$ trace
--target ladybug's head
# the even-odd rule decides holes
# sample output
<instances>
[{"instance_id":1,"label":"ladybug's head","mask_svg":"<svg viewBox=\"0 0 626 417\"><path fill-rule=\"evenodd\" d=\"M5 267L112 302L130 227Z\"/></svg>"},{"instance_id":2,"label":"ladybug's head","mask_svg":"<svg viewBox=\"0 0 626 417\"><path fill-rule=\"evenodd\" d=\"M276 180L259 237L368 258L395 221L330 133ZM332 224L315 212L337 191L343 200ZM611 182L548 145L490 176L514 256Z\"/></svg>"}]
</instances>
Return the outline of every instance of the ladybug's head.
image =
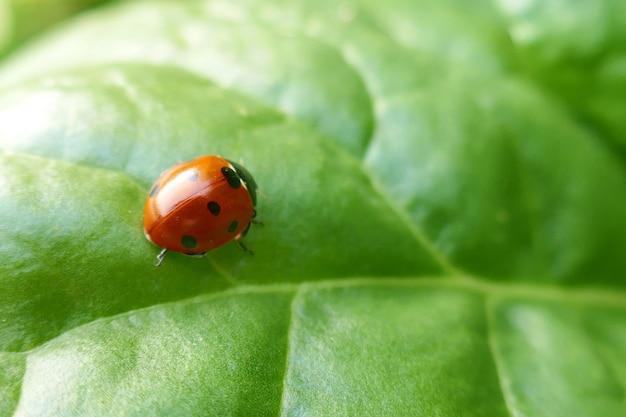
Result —
<instances>
[{"instance_id":1,"label":"ladybug's head","mask_svg":"<svg viewBox=\"0 0 626 417\"><path fill-rule=\"evenodd\" d=\"M232 161L227 160L232 166L245 185L249 193L252 200L254 206L256 206L257 198L257 185L254 179L247 169L246 169L241 165Z\"/></svg>"}]
</instances>

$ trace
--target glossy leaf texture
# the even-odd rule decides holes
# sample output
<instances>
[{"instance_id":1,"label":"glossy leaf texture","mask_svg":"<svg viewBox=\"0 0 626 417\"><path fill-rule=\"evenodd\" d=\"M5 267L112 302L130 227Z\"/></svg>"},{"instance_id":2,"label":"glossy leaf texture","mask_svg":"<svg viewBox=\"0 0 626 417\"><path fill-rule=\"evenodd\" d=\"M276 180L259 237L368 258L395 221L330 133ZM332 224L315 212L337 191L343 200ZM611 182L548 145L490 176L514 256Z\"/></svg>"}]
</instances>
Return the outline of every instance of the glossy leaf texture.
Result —
<instances>
[{"instance_id":1,"label":"glossy leaf texture","mask_svg":"<svg viewBox=\"0 0 626 417\"><path fill-rule=\"evenodd\" d=\"M499 416L626 416L626 151L623 112L626 108L623 40L626 30L616 16L624 8L617 0L596 2L418 1L283 2L276 0L146 0L117 2L73 18L0 62L0 414L22 416L70 415ZM206 154L217 154L246 165L259 184L258 219L245 240L254 256L229 243L199 260L173 253L156 269L157 248L143 237L141 214L149 186L168 166Z\"/></svg>"}]
</instances>

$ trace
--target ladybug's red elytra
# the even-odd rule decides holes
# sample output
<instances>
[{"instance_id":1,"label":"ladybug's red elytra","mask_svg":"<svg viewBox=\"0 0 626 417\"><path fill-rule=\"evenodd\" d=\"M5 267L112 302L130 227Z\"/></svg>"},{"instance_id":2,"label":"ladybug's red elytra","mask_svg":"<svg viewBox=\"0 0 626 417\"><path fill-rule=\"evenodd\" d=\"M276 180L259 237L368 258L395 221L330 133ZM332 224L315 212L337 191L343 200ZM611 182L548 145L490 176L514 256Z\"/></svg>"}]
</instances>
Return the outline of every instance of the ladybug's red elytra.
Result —
<instances>
[{"instance_id":1,"label":"ladybug's red elytra","mask_svg":"<svg viewBox=\"0 0 626 417\"><path fill-rule=\"evenodd\" d=\"M235 239L243 249L252 253L241 241L246 234L255 215L257 186L251 174L241 165L215 155L208 155L174 166L162 173L150 190L144 209L143 218L144 232L148 240L164 249L157 256L158 261L156 265L160 266L167 252L172 251L194 256L200 256Z\"/></svg>"}]
</instances>

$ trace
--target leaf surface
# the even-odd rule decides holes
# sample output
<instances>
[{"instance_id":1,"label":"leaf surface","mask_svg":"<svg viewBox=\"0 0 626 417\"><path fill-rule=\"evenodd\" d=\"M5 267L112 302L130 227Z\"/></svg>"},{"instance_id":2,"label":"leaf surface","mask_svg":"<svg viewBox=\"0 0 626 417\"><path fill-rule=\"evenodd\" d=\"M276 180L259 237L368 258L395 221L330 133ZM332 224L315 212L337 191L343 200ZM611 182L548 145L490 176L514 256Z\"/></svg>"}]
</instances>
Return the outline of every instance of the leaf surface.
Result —
<instances>
[{"instance_id":1,"label":"leaf surface","mask_svg":"<svg viewBox=\"0 0 626 417\"><path fill-rule=\"evenodd\" d=\"M615 0L577 11L572 2L534 6L511 2L406 1L310 2L193 0L187 1L124 1L83 14L14 54L0 64L0 354L0 411L19 416L74 415L253 415L626 416L626 256L626 166L621 138L626 136L619 109L626 105L617 88L625 83L619 45L626 35L607 10L622 10ZM198 260L170 252L161 268L153 266L158 249L143 237L141 214L148 189L163 169L204 154L218 154L243 163L259 183L258 220L245 239L254 257L229 244Z\"/></svg>"}]
</instances>

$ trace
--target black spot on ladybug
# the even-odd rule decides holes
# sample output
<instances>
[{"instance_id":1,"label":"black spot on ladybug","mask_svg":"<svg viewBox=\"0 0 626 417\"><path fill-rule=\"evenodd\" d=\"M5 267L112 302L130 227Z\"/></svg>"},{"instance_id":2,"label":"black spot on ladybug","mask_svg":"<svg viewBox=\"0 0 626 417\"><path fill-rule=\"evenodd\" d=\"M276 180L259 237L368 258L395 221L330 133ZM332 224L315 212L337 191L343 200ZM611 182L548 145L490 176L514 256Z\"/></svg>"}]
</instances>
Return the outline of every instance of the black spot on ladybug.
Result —
<instances>
[{"instance_id":1,"label":"black spot on ladybug","mask_svg":"<svg viewBox=\"0 0 626 417\"><path fill-rule=\"evenodd\" d=\"M210 213L214 215L214 216L218 216L220 214L221 208L219 204L215 201L211 201L207 203L207 207Z\"/></svg>"},{"instance_id":2,"label":"black spot on ladybug","mask_svg":"<svg viewBox=\"0 0 626 417\"><path fill-rule=\"evenodd\" d=\"M158 192L160 188L159 184L155 184L150 191L149 196L149 197L153 198Z\"/></svg>"},{"instance_id":3,"label":"black spot on ladybug","mask_svg":"<svg viewBox=\"0 0 626 417\"><path fill-rule=\"evenodd\" d=\"M229 167L222 167L221 170L222 173L226 179L229 185L234 189L238 189L241 185L241 180L239 176L234 170Z\"/></svg>"},{"instance_id":4,"label":"black spot on ladybug","mask_svg":"<svg viewBox=\"0 0 626 417\"><path fill-rule=\"evenodd\" d=\"M238 221L236 220L235 220L229 225L228 232L230 233L234 233L237 229L239 225Z\"/></svg>"},{"instance_id":5,"label":"black spot on ladybug","mask_svg":"<svg viewBox=\"0 0 626 417\"><path fill-rule=\"evenodd\" d=\"M192 249L196 247L197 245L197 240L195 237L188 235L183 235L181 239L181 242L182 246L188 249Z\"/></svg>"},{"instance_id":6,"label":"black spot on ladybug","mask_svg":"<svg viewBox=\"0 0 626 417\"><path fill-rule=\"evenodd\" d=\"M194 182L198 180L199 174L197 170L193 169L191 171L190 169L187 175L189 180L190 181Z\"/></svg>"}]
</instances>

